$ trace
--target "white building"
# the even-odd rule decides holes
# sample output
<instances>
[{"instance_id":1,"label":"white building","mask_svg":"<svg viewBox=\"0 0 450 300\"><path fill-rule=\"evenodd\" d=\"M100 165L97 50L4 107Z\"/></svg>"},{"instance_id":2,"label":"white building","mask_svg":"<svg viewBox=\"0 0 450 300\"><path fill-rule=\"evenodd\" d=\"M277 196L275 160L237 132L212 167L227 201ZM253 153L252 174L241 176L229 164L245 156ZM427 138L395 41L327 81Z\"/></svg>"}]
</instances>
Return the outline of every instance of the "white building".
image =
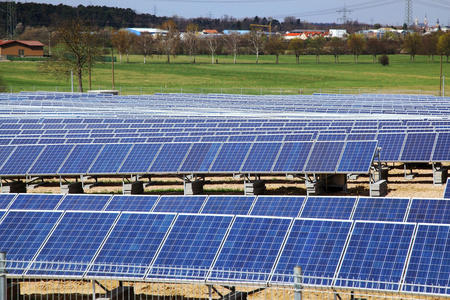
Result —
<instances>
[{"instance_id":1,"label":"white building","mask_svg":"<svg viewBox=\"0 0 450 300\"><path fill-rule=\"evenodd\" d=\"M329 32L329 36L332 37L344 38L347 35L347 31L344 29L330 29Z\"/></svg>"}]
</instances>

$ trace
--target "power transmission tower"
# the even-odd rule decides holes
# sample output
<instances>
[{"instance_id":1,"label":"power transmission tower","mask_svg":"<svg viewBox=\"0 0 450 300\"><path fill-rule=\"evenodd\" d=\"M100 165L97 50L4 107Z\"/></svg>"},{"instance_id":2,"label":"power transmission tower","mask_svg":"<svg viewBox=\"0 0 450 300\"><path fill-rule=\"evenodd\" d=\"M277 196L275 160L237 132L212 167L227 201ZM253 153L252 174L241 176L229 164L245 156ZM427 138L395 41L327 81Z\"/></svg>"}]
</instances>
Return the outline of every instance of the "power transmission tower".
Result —
<instances>
[{"instance_id":1,"label":"power transmission tower","mask_svg":"<svg viewBox=\"0 0 450 300\"><path fill-rule=\"evenodd\" d=\"M337 11L339 14L342 13L342 17L341 17L337 19L338 23L339 23L341 20L342 24L346 24L347 22L352 21L352 19L347 17L347 13L350 13L354 11L346 8L345 4L344 3L344 8Z\"/></svg>"},{"instance_id":2,"label":"power transmission tower","mask_svg":"<svg viewBox=\"0 0 450 300\"><path fill-rule=\"evenodd\" d=\"M10 40L12 40L14 39L14 35L16 23L16 10L15 1L13 0L7 0L7 14L6 18L7 26L7 32L6 32Z\"/></svg>"},{"instance_id":3,"label":"power transmission tower","mask_svg":"<svg viewBox=\"0 0 450 300\"><path fill-rule=\"evenodd\" d=\"M409 29L411 25L412 27L413 22L412 11L412 0L405 0L405 15L404 24L406 25L406 29Z\"/></svg>"}]
</instances>

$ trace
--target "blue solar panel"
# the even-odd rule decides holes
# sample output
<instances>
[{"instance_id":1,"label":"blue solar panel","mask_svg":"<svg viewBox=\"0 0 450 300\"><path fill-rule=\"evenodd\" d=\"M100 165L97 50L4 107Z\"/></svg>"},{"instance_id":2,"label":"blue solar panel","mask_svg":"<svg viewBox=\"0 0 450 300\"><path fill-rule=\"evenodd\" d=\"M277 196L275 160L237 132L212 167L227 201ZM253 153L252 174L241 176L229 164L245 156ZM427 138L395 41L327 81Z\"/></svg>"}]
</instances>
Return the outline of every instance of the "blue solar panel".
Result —
<instances>
[{"instance_id":1,"label":"blue solar panel","mask_svg":"<svg viewBox=\"0 0 450 300\"><path fill-rule=\"evenodd\" d=\"M446 199L450 198L450 178L448 178L446 182L443 198L448 198Z\"/></svg>"},{"instance_id":2,"label":"blue solar panel","mask_svg":"<svg viewBox=\"0 0 450 300\"><path fill-rule=\"evenodd\" d=\"M336 286L389 290L395 291L399 289L401 280L406 263L409 249L415 228L415 224L405 223L385 223L356 221L335 283Z\"/></svg>"},{"instance_id":3,"label":"blue solar panel","mask_svg":"<svg viewBox=\"0 0 450 300\"><path fill-rule=\"evenodd\" d=\"M252 196L209 196L209 197L204 207L201 212L203 214L222 214L243 215L247 215L256 197Z\"/></svg>"},{"instance_id":4,"label":"blue solar panel","mask_svg":"<svg viewBox=\"0 0 450 300\"><path fill-rule=\"evenodd\" d=\"M292 219L288 218L272 218L241 216L237 216L218 256L211 273L210 279L222 280L259 281L267 281L274 265L288 231ZM259 272L256 274L252 274L250 279L247 274L242 272Z\"/></svg>"},{"instance_id":5,"label":"blue solar panel","mask_svg":"<svg viewBox=\"0 0 450 300\"><path fill-rule=\"evenodd\" d=\"M0 170L0 174L5 175L22 175L27 174L27 172L41 152L44 146L40 145L34 146L21 146L17 147L15 151L11 155L7 161L4 164Z\"/></svg>"},{"instance_id":6,"label":"blue solar panel","mask_svg":"<svg viewBox=\"0 0 450 300\"><path fill-rule=\"evenodd\" d=\"M74 148L70 155L69 155L67 159L58 172L60 174L85 174L104 145L96 144L89 145L87 144L77 144Z\"/></svg>"},{"instance_id":7,"label":"blue solar panel","mask_svg":"<svg viewBox=\"0 0 450 300\"><path fill-rule=\"evenodd\" d=\"M311 218L328 219L332 219L349 220L352 214L353 210L357 197L330 197L315 196L307 198L303 209L300 215L301 218Z\"/></svg>"},{"instance_id":8,"label":"blue solar panel","mask_svg":"<svg viewBox=\"0 0 450 300\"><path fill-rule=\"evenodd\" d=\"M295 266L302 266L303 283L311 285L330 285L336 271L352 225L352 221L338 221L324 220L302 219L296 219L281 254L271 282L282 282L293 283L293 271Z\"/></svg>"},{"instance_id":9,"label":"blue solar panel","mask_svg":"<svg viewBox=\"0 0 450 300\"><path fill-rule=\"evenodd\" d=\"M0 209L7 209L9 205L16 195L17 194L0 194Z\"/></svg>"},{"instance_id":10,"label":"blue solar panel","mask_svg":"<svg viewBox=\"0 0 450 300\"><path fill-rule=\"evenodd\" d=\"M226 234L232 220L232 216L192 215L179 215L165 242L158 255L148 276L153 277L165 276L165 278L170 277L174 277L193 278L202 280L206 275ZM179 269L174 269L172 274L167 270L159 267L169 267L177 266ZM192 267L196 269L194 272L188 270Z\"/></svg>"},{"instance_id":11,"label":"blue solar panel","mask_svg":"<svg viewBox=\"0 0 450 300\"><path fill-rule=\"evenodd\" d=\"M416 162L423 161L427 162L430 161L433 148L436 137L436 133L408 133L402 153L400 161L414 161Z\"/></svg>"},{"instance_id":12,"label":"blue solar panel","mask_svg":"<svg viewBox=\"0 0 450 300\"><path fill-rule=\"evenodd\" d=\"M108 201L111 197L111 195L100 195L78 194L68 194L57 208L59 210L72 210L95 211L100 211L104 208Z\"/></svg>"},{"instance_id":13,"label":"blue solar panel","mask_svg":"<svg viewBox=\"0 0 450 300\"><path fill-rule=\"evenodd\" d=\"M2 245L1 247L3 251L7 252L7 258L13 260L18 260L31 261L34 256L58 220L62 213L63 212L35 211L9 211L7 215L0 225L0 238ZM13 270L8 270L9 273L17 273Z\"/></svg>"},{"instance_id":14,"label":"blue solar panel","mask_svg":"<svg viewBox=\"0 0 450 300\"><path fill-rule=\"evenodd\" d=\"M220 143L197 143L192 146L189 152L179 171L182 172L190 172L188 173L197 172L207 172L209 169L221 146Z\"/></svg>"},{"instance_id":15,"label":"blue solar panel","mask_svg":"<svg viewBox=\"0 0 450 300\"><path fill-rule=\"evenodd\" d=\"M307 158L308 158L313 142L298 142L296 143L284 143L282 149L273 169L273 172L302 172Z\"/></svg>"},{"instance_id":16,"label":"blue solar panel","mask_svg":"<svg viewBox=\"0 0 450 300\"><path fill-rule=\"evenodd\" d=\"M119 213L107 212L66 212L37 257L36 261L73 262L73 264L67 263L61 266L58 270L34 271L28 271L28 274L67 275L75 275L80 276L86 271L87 265L93 258L98 249L106 237L117 217Z\"/></svg>"},{"instance_id":17,"label":"blue solar panel","mask_svg":"<svg viewBox=\"0 0 450 300\"><path fill-rule=\"evenodd\" d=\"M206 200L207 196L161 196L161 197L154 208L153 212L164 212L185 213L198 213Z\"/></svg>"},{"instance_id":18,"label":"blue solar panel","mask_svg":"<svg viewBox=\"0 0 450 300\"><path fill-rule=\"evenodd\" d=\"M106 144L99 154L91 168L89 169L88 173L95 174L112 173L116 173L133 145L131 144Z\"/></svg>"},{"instance_id":19,"label":"blue solar panel","mask_svg":"<svg viewBox=\"0 0 450 300\"><path fill-rule=\"evenodd\" d=\"M318 141L345 141L347 137L347 135L345 134L336 134L320 133L317 138Z\"/></svg>"},{"instance_id":20,"label":"blue solar panel","mask_svg":"<svg viewBox=\"0 0 450 300\"><path fill-rule=\"evenodd\" d=\"M450 145L450 133L448 132L440 132L437 138L435 147L432 156L432 161L450 161L450 147L447 146Z\"/></svg>"},{"instance_id":21,"label":"blue solar panel","mask_svg":"<svg viewBox=\"0 0 450 300\"><path fill-rule=\"evenodd\" d=\"M280 143L254 143L241 169L241 172L270 172L276 159L282 144Z\"/></svg>"},{"instance_id":22,"label":"blue solar panel","mask_svg":"<svg viewBox=\"0 0 450 300\"><path fill-rule=\"evenodd\" d=\"M19 194L12 204L9 209L33 210L52 210L56 208L59 202L60 202L64 195L52 194Z\"/></svg>"},{"instance_id":23,"label":"blue solar panel","mask_svg":"<svg viewBox=\"0 0 450 300\"><path fill-rule=\"evenodd\" d=\"M4 158L2 159L4 160L0 162L0 167L5 163L7 159L12 153L16 147L17 146L0 146L0 157Z\"/></svg>"},{"instance_id":24,"label":"blue solar panel","mask_svg":"<svg viewBox=\"0 0 450 300\"><path fill-rule=\"evenodd\" d=\"M118 172L121 173L146 173L161 147L161 144L135 144L126 159L123 163Z\"/></svg>"},{"instance_id":25,"label":"blue solar panel","mask_svg":"<svg viewBox=\"0 0 450 300\"><path fill-rule=\"evenodd\" d=\"M250 148L251 144L249 143L224 143L217 156L211 168L211 172L237 172L240 168Z\"/></svg>"},{"instance_id":26,"label":"blue solar panel","mask_svg":"<svg viewBox=\"0 0 450 300\"><path fill-rule=\"evenodd\" d=\"M187 153L191 146L191 143L174 143L172 144L164 144L161 149L150 168L149 173L172 173L177 172Z\"/></svg>"},{"instance_id":27,"label":"blue solar panel","mask_svg":"<svg viewBox=\"0 0 450 300\"><path fill-rule=\"evenodd\" d=\"M123 213L109 235L106 241L95 260L94 264L106 264L106 266L96 267L94 266L87 275L91 275L108 274L108 276L125 276L119 272L124 270L123 265L149 266L175 217L175 214L132 213ZM147 267L133 267L127 276L138 277L144 277Z\"/></svg>"},{"instance_id":28,"label":"blue solar panel","mask_svg":"<svg viewBox=\"0 0 450 300\"><path fill-rule=\"evenodd\" d=\"M31 168L28 172L28 174L32 174L41 175L48 174L52 175L56 174L60 167L63 163L67 157L74 146L72 145L47 145L39 157Z\"/></svg>"},{"instance_id":29,"label":"blue solar panel","mask_svg":"<svg viewBox=\"0 0 450 300\"><path fill-rule=\"evenodd\" d=\"M315 172L313 173L321 172L326 173L331 172L335 172L343 148L345 143L343 142L316 142L314 145L307 163L305 167L305 172Z\"/></svg>"},{"instance_id":30,"label":"blue solar panel","mask_svg":"<svg viewBox=\"0 0 450 300\"><path fill-rule=\"evenodd\" d=\"M409 202L409 198L374 198L360 197L357 204L353 218L355 220L380 221L403 222L405 218L408 207Z\"/></svg>"},{"instance_id":31,"label":"blue solar panel","mask_svg":"<svg viewBox=\"0 0 450 300\"><path fill-rule=\"evenodd\" d=\"M445 294L448 296L450 292L450 225L443 225L419 224L415 240L412 249L406 273L402 287L402 291L408 291L432 294Z\"/></svg>"},{"instance_id":32,"label":"blue solar panel","mask_svg":"<svg viewBox=\"0 0 450 300\"><path fill-rule=\"evenodd\" d=\"M160 196L144 195L146 196L132 195L114 195L110 202L107 204L106 211L129 211L146 212L150 212Z\"/></svg>"},{"instance_id":33,"label":"blue solar panel","mask_svg":"<svg viewBox=\"0 0 450 300\"><path fill-rule=\"evenodd\" d=\"M450 199L412 199L411 207L410 208L407 219L408 222L425 223L433 223L450 224Z\"/></svg>"},{"instance_id":34,"label":"blue solar panel","mask_svg":"<svg viewBox=\"0 0 450 300\"><path fill-rule=\"evenodd\" d=\"M337 169L337 172L354 173L369 173L369 169L370 169L377 145L377 141L351 141L346 143L344 150Z\"/></svg>"},{"instance_id":35,"label":"blue solar panel","mask_svg":"<svg viewBox=\"0 0 450 300\"><path fill-rule=\"evenodd\" d=\"M380 154L380 160L383 161L395 161L393 162L399 161L400 154L402 149L406 134L396 134L391 133L387 134L378 134L377 138L378 140L378 145L381 149Z\"/></svg>"},{"instance_id":36,"label":"blue solar panel","mask_svg":"<svg viewBox=\"0 0 450 300\"><path fill-rule=\"evenodd\" d=\"M282 217L290 217L294 218L298 216L304 201L306 197L300 196L258 196L250 214L251 215Z\"/></svg>"}]
</instances>

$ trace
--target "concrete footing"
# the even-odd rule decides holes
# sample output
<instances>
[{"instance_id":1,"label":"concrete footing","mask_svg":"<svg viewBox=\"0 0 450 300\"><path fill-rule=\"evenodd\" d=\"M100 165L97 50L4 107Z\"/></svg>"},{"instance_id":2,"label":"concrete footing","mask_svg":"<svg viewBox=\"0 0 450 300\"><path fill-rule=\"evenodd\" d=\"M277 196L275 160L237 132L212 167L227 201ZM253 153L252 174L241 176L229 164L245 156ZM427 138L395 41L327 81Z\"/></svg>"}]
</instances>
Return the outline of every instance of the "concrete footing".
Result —
<instances>
[{"instance_id":1,"label":"concrete footing","mask_svg":"<svg viewBox=\"0 0 450 300\"><path fill-rule=\"evenodd\" d=\"M184 193L186 195L193 195L202 194L203 192L204 181L193 181L191 182L186 182L184 188L185 188Z\"/></svg>"},{"instance_id":2,"label":"concrete footing","mask_svg":"<svg viewBox=\"0 0 450 300\"><path fill-rule=\"evenodd\" d=\"M256 180L252 181L246 182L244 184L244 191L245 195L259 195L263 193L266 189L265 182L262 180Z\"/></svg>"},{"instance_id":3,"label":"concrete footing","mask_svg":"<svg viewBox=\"0 0 450 300\"><path fill-rule=\"evenodd\" d=\"M4 184L2 184L1 193L26 193L27 191L26 184L22 181L14 181Z\"/></svg>"},{"instance_id":4,"label":"concrete footing","mask_svg":"<svg viewBox=\"0 0 450 300\"><path fill-rule=\"evenodd\" d=\"M433 171L433 184L435 185L439 185L446 184L447 179L448 175L448 169L446 168L441 168Z\"/></svg>"},{"instance_id":5,"label":"concrete footing","mask_svg":"<svg viewBox=\"0 0 450 300\"><path fill-rule=\"evenodd\" d=\"M136 182L127 183L123 185L123 194L128 195L139 194L143 194L144 192L144 183L141 181L134 181Z\"/></svg>"},{"instance_id":6,"label":"concrete footing","mask_svg":"<svg viewBox=\"0 0 450 300\"><path fill-rule=\"evenodd\" d=\"M73 183L65 184L61 185L61 193L64 194L82 194L84 193L83 186L81 182L75 182Z\"/></svg>"},{"instance_id":7,"label":"concrete footing","mask_svg":"<svg viewBox=\"0 0 450 300\"><path fill-rule=\"evenodd\" d=\"M373 183L371 184L371 188L370 193L371 197L381 197L386 195L387 193L387 181L385 180L380 180Z\"/></svg>"}]
</instances>

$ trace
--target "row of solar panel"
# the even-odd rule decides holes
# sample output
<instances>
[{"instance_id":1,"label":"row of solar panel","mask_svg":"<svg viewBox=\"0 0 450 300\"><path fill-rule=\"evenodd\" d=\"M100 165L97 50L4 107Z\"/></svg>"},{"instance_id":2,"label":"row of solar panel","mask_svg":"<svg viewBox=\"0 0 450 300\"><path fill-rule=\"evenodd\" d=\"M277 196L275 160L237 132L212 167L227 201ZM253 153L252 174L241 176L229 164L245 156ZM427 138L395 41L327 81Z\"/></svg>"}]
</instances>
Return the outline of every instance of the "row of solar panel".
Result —
<instances>
[{"instance_id":1,"label":"row of solar panel","mask_svg":"<svg viewBox=\"0 0 450 300\"><path fill-rule=\"evenodd\" d=\"M363 288L396 291L400 290L441 294L450 294L449 280L450 225L355 221L347 221L218 215L97 212L26 211L9 211L0 223L0 238L2 242L2 249L8 253L8 260L36 261L24 269L7 268L10 276L35 275L50 275L84 277L121 277L206 280L212 281L269 282L273 284L292 284L292 274L295 266L301 266L304 275L303 284L308 285ZM48 265L59 266L52 270ZM61 267L55 262L65 262ZM244 273L257 271L256 275ZM177 266L172 272L169 268Z\"/></svg>"},{"instance_id":2,"label":"row of solar panel","mask_svg":"<svg viewBox=\"0 0 450 300\"><path fill-rule=\"evenodd\" d=\"M70 210L93 211L126 211L149 212L185 213L219 214L288 217L293 217L342 220L356 220L450 224L450 199L425 199L350 197L328 197L314 196L310 197L298 196L208 196L177 196L135 195L131 196L117 195L91 195L87 194L75 195L45 194L0 194L0 209L5 210Z\"/></svg>"},{"instance_id":3,"label":"row of solar panel","mask_svg":"<svg viewBox=\"0 0 450 300\"><path fill-rule=\"evenodd\" d=\"M350 141L348 142L300 142L278 143L197 143L113 144L44 145L22 146L0 146L0 156L5 158L3 163L0 167L0 176L15 175L44 175L67 174L71 175L94 174L120 174L173 173L290 173L368 173L375 153L377 141Z\"/></svg>"}]
</instances>

